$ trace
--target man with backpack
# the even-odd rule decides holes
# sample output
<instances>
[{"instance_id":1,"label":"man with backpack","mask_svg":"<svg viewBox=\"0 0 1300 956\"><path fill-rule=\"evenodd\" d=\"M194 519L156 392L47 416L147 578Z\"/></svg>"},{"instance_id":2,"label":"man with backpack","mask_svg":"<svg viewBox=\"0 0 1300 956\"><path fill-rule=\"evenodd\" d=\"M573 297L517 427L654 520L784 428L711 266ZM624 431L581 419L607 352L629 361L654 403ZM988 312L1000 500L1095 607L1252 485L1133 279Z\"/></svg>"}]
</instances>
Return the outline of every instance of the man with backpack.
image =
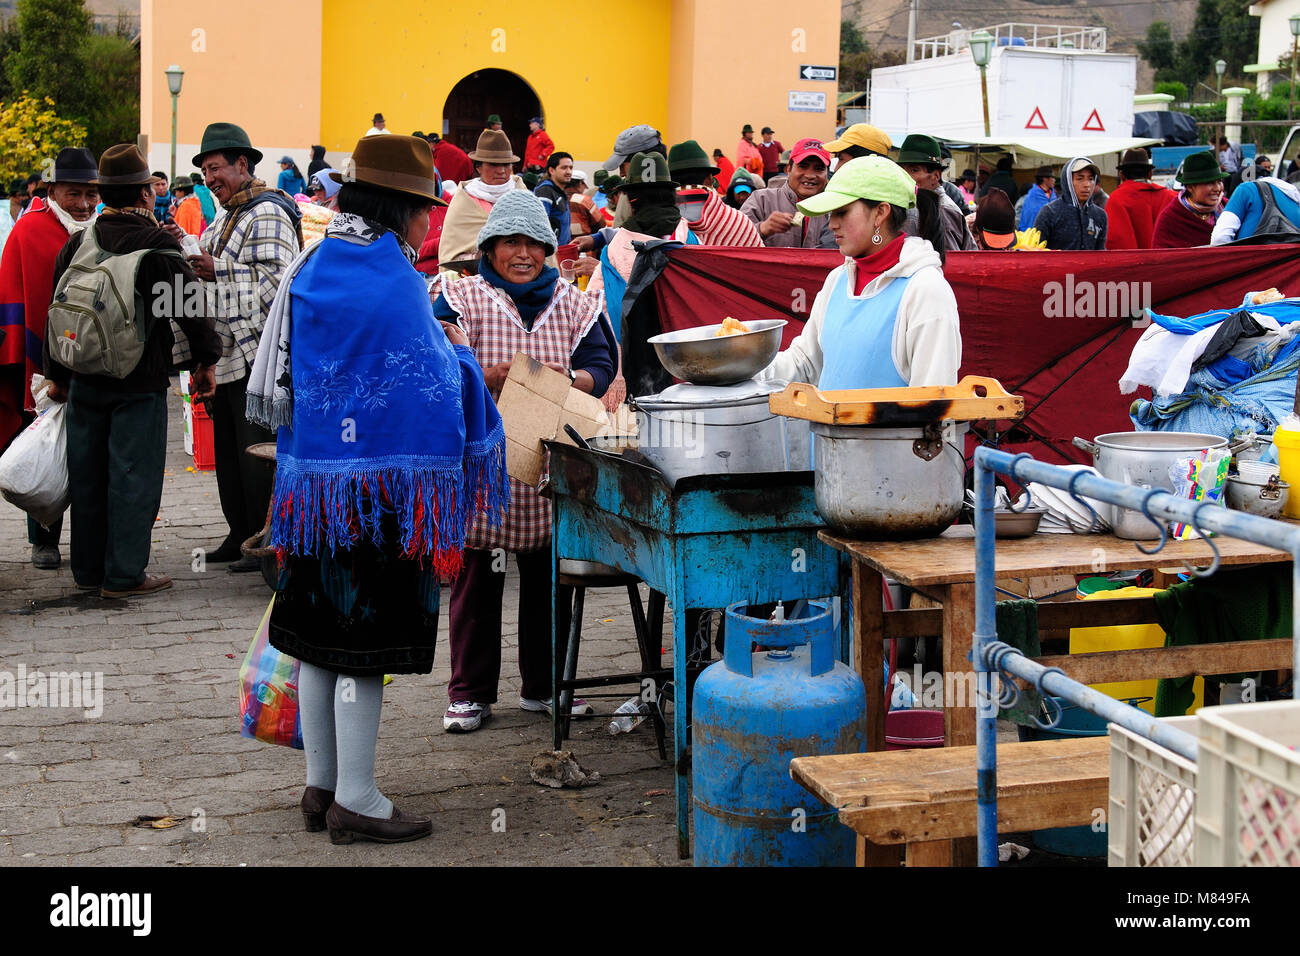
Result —
<instances>
[{"instance_id":1,"label":"man with backpack","mask_svg":"<svg viewBox=\"0 0 1300 956\"><path fill-rule=\"evenodd\" d=\"M206 553L206 562L232 562L228 570L238 572L260 571L259 560L241 556L240 544L264 527L272 488L272 472L265 462L246 455L249 445L276 440L272 432L245 419L246 387L270 307L281 281L302 247L301 212L292 198L255 177L255 165L263 158L242 128L232 123L213 123L206 128L193 163L203 173L207 186L226 212L200 236L200 254L189 259L195 273L205 284L210 313L223 346L223 354L216 367L216 392L211 404L215 465L221 509L231 531L219 547ZM173 225L167 231L180 242L180 230Z\"/></svg>"},{"instance_id":2,"label":"man with backpack","mask_svg":"<svg viewBox=\"0 0 1300 956\"><path fill-rule=\"evenodd\" d=\"M48 310L44 366L54 400L67 402L67 453L72 520L70 564L76 587L110 598L149 595L172 586L167 575L147 575L151 537L161 501L167 437L167 399L176 326L187 340L193 357L195 400L213 395L213 368L221 356L221 344L210 320L190 304L201 300L186 291L200 287L177 242L158 225L153 210L155 180L137 146L122 143L105 150L98 167L99 193L105 207L95 224L70 237L54 261L54 294Z\"/></svg>"}]
</instances>

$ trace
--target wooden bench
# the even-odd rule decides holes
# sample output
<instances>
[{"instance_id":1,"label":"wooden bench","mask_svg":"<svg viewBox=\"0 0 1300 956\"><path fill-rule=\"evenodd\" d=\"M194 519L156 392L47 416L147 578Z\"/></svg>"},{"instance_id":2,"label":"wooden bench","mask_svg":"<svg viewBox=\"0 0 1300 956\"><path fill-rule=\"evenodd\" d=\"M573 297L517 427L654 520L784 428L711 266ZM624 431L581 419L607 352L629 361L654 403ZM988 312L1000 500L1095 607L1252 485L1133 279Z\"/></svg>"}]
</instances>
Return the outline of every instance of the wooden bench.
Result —
<instances>
[{"instance_id":1,"label":"wooden bench","mask_svg":"<svg viewBox=\"0 0 1300 956\"><path fill-rule=\"evenodd\" d=\"M954 861L952 839L974 837L977 831L976 747L968 746L795 758L790 764L790 777L831 806L839 808L839 819L858 835L858 865L898 865L897 845L904 846L907 866L947 866L966 861L961 857ZM1107 806L1109 782L1109 737L1098 737L999 744L997 769L999 833L1091 824Z\"/></svg>"}]
</instances>

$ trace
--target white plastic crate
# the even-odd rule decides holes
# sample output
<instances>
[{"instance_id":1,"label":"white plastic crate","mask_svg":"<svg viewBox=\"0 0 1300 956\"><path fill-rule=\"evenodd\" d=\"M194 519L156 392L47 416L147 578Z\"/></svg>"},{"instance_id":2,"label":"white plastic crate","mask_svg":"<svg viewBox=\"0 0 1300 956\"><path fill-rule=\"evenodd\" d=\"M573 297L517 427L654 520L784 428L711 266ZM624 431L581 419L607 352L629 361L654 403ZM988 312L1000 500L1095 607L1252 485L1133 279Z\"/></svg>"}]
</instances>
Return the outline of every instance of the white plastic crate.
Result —
<instances>
[{"instance_id":1,"label":"white plastic crate","mask_svg":"<svg viewBox=\"0 0 1300 956\"><path fill-rule=\"evenodd\" d=\"M1197 764L1147 739L1113 723L1109 725L1110 749L1110 777L1107 825L1108 839L1108 865L1114 867L1144 867L1189 866L1193 865ZM1193 735L1197 734L1197 719L1194 715L1161 719L1164 723Z\"/></svg>"},{"instance_id":2,"label":"white plastic crate","mask_svg":"<svg viewBox=\"0 0 1300 956\"><path fill-rule=\"evenodd\" d=\"M1300 866L1300 748L1300 701L1282 701L1206 708L1199 711L1199 768L1195 861L1197 866Z\"/></svg>"}]
</instances>

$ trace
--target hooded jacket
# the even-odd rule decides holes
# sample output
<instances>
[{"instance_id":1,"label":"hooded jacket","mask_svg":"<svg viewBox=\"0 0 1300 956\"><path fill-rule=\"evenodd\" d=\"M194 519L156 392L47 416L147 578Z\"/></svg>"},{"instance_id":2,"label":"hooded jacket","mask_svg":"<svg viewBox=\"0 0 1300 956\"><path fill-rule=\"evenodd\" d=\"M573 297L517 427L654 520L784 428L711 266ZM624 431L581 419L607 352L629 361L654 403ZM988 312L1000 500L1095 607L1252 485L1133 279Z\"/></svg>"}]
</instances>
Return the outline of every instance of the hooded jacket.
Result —
<instances>
[{"instance_id":1,"label":"hooded jacket","mask_svg":"<svg viewBox=\"0 0 1300 956\"><path fill-rule=\"evenodd\" d=\"M1049 250L1102 250L1106 247L1107 227L1107 214L1090 200L1080 204L1074 190L1071 173L1075 165L1087 165L1092 162L1085 157L1074 157L1062 167L1060 196L1043 207L1033 222Z\"/></svg>"},{"instance_id":2,"label":"hooded jacket","mask_svg":"<svg viewBox=\"0 0 1300 956\"><path fill-rule=\"evenodd\" d=\"M942 272L940 257L928 241L911 236L905 240L898 264L867 284L858 299L875 296L894 278L911 277L900 301L891 346L892 360L910 387L956 384L961 358L961 340L956 299ZM847 272L847 290L855 286L856 263L848 258L845 263L830 272L815 299L806 324L797 338L755 377L759 378L818 383L824 363L820 337L830 297L842 273Z\"/></svg>"},{"instance_id":3,"label":"hooded jacket","mask_svg":"<svg viewBox=\"0 0 1300 956\"><path fill-rule=\"evenodd\" d=\"M1151 248L1156 221L1166 206L1177 197L1175 191L1149 181L1125 180L1110 196L1106 208L1108 230L1106 248L1112 250L1130 250Z\"/></svg>"}]
</instances>

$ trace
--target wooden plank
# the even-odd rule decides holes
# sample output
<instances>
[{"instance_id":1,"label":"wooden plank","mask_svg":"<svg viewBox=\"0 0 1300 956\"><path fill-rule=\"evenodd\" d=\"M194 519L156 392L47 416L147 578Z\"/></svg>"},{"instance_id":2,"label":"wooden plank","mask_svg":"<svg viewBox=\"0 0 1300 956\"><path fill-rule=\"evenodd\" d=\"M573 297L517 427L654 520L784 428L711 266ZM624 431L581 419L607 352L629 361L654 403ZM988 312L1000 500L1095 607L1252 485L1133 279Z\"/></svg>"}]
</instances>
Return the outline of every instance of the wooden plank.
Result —
<instances>
[{"instance_id":1,"label":"wooden plank","mask_svg":"<svg viewBox=\"0 0 1300 956\"><path fill-rule=\"evenodd\" d=\"M1205 541L1169 541L1155 559L1136 549L1135 542L1110 535L1056 534L1040 533L1027 538L998 540L996 548L996 572L998 577L1022 577L1051 572L1063 574L1096 573L1099 560L1104 562L1106 572L1150 568L1156 561L1165 566L1183 561L1203 566L1208 564L1212 555ZM951 527L938 537L912 541L861 541L845 538L824 530L819 536L831 546L869 564L892 579L908 586L923 588L975 580L974 526L963 525ZM1222 536L1216 540L1224 566L1290 562L1289 552Z\"/></svg>"},{"instance_id":2,"label":"wooden plank","mask_svg":"<svg viewBox=\"0 0 1300 956\"><path fill-rule=\"evenodd\" d=\"M1154 597L1137 597L1086 601L1075 601L1040 603L1038 609L1039 631L1075 627L1115 626L1158 622ZM942 633L942 614L939 608L923 608L884 612L884 639L912 638L938 636Z\"/></svg>"},{"instance_id":3,"label":"wooden plank","mask_svg":"<svg viewBox=\"0 0 1300 956\"><path fill-rule=\"evenodd\" d=\"M1024 415L1024 397L1010 395L996 379L978 376L966 376L954 386L939 386L821 391L808 383L789 383L783 391L769 395L769 409L775 414L832 425L917 426L943 421L1016 420Z\"/></svg>"},{"instance_id":4,"label":"wooden plank","mask_svg":"<svg viewBox=\"0 0 1300 956\"><path fill-rule=\"evenodd\" d=\"M852 562L852 602L854 625L854 668L862 679L866 690L867 748L868 752L880 752L885 750L885 715L889 707L883 691L883 673L884 663L882 638L883 628L883 581L880 573L860 562Z\"/></svg>"},{"instance_id":5,"label":"wooden plank","mask_svg":"<svg viewBox=\"0 0 1300 956\"><path fill-rule=\"evenodd\" d=\"M1045 667L1059 667L1072 679L1085 684L1095 684L1147 679L1159 679L1291 668L1293 660L1293 640L1283 639L1218 643L1191 646L1138 649L1040 657L1035 661ZM1119 603L1114 600L1095 603Z\"/></svg>"},{"instance_id":6,"label":"wooden plank","mask_svg":"<svg viewBox=\"0 0 1300 956\"><path fill-rule=\"evenodd\" d=\"M973 746L847 754L795 758L790 765L790 777L831 806L843 809L865 806L875 797L884 803L893 802L932 802L938 799L968 796L973 799L976 792L976 752ZM1088 761L1108 759L1109 743L1107 736L1058 740L1010 742L998 745L998 787L1033 788L1035 793L1068 786L1072 780L1087 780L1094 770Z\"/></svg>"},{"instance_id":7,"label":"wooden plank","mask_svg":"<svg viewBox=\"0 0 1300 956\"><path fill-rule=\"evenodd\" d=\"M950 843L946 840L909 843L906 848L906 867L947 867L951 865L951 856Z\"/></svg>"},{"instance_id":8,"label":"wooden plank","mask_svg":"<svg viewBox=\"0 0 1300 956\"><path fill-rule=\"evenodd\" d=\"M840 820L871 846L900 844L973 837L977 832L978 807L975 798L950 799L928 804L879 805L840 811ZM1103 760L1098 760L1096 775L1086 781L1074 783L1069 789L1048 793L1004 794L999 786L997 827L999 832L1031 831L1045 828L1091 824L1096 817L1095 810L1107 808L1109 788L1108 768Z\"/></svg>"},{"instance_id":9,"label":"wooden plank","mask_svg":"<svg viewBox=\"0 0 1300 956\"><path fill-rule=\"evenodd\" d=\"M942 599L943 629L943 669L945 677L945 689L949 684L949 676L953 675L953 685L958 688L966 688L968 697L974 697L975 683L964 675L974 674L974 664L969 658L972 647L975 618L973 583L959 583L950 585ZM944 710L945 744L949 747L975 744L977 699L961 701L962 706L953 706L959 702L947 701Z\"/></svg>"}]
</instances>

